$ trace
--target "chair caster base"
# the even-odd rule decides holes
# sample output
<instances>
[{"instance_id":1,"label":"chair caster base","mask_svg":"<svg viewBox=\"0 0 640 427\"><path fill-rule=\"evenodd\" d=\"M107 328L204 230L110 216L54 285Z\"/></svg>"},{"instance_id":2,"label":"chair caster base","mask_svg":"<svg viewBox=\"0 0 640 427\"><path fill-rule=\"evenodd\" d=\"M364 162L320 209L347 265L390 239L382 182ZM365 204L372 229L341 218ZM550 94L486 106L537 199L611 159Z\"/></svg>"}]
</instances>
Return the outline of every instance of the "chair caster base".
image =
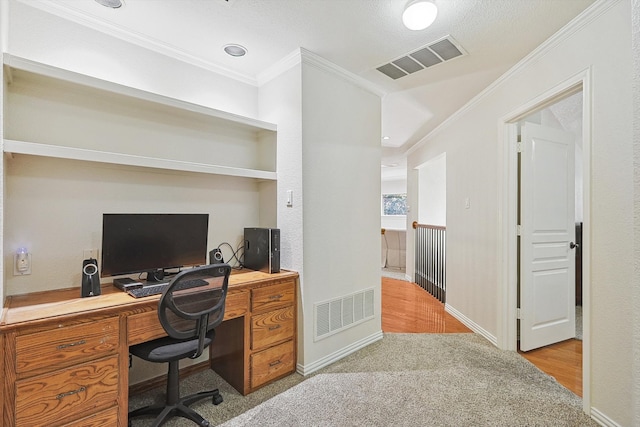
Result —
<instances>
[{"instance_id":1,"label":"chair caster base","mask_svg":"<svg viewBox=\"0 0 640 427\"><path fill-rule=\"evenodd\" d=\"M223 402L223 398L222 395L218 394L214 394L212 397L212 403L217 406Z\"/></svg>"}]
</instances>

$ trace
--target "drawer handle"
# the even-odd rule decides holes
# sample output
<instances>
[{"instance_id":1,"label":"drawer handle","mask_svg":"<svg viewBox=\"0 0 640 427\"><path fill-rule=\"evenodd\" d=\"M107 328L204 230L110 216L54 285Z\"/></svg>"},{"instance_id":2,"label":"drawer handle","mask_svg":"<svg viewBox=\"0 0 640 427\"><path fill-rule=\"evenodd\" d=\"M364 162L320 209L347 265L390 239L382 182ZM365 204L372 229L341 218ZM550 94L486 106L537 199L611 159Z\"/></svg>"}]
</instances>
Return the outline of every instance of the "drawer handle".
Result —
<instances>
[{"instance_id":1,"label":"drawer handle","mask_svg":"<svg viewBox=\"0 0 640 427\"><path fill-rule=\"evenodd\" d=\"M84 339L77 342L65 344L58 345L57 348L59 350L66 349L64 348L74 347L74 346L86 344L86 339L85 341Z\"/></svg>"},{"instance_id":2,"label":"drawer handle","mask_svg":"<svg viewBox=\"0 0 640 427\"><path fill-rule=\"evenodd\" d=\"M271 326L267 329L270 331L276 330L280 328L282 326L278 324L278 325Z\"/></svg>"},{"instance_id":3,"label":"drawer handle","mask_svg":"<svg viewBox=\"0 0 640 427\"><path fill-rule=\"evenodd\" d=\"M86 390L86 388L87 387L83 386L79 388L80 389L69 391L64 393L58 394L56 398L59 400L63 399L65 397L76 394L82 392Z\"/></svg>"},{"instance_id":4,"label":"drawer handle","mask_svg":"<svg viewBox=\"0 0 640 427\"><path fill-rule=\"evenodd\" d=\"M282 298L284 296L281 294L276 294L278 295L273 295L269 296L269 299L272 300L278 300Z\"/></svg>"},{"instance_id":5,"label":"drawer handle","mask_svg":"<svg viewBox=\"0 0 640 427\"><path fill-rule=\"evenodd\" d=\"M269 365L270 367L274 367L282 363L281 360L276 360L276 361L269 363Z\"/></svg>"}]
</instances>

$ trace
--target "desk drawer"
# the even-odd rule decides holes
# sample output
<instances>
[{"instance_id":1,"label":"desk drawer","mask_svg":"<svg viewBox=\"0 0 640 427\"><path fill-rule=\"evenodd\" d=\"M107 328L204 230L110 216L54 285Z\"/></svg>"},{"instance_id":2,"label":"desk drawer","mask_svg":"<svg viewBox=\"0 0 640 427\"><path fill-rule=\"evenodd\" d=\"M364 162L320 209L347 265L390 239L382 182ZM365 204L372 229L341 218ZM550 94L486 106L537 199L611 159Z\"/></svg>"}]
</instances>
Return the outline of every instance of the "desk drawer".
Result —
<instances>
[{"instance_id":1,"label":"desk drawer","mask_svg":"<svg viewBox=\"0 0 640 427\"><path fill-rule=\"evenodd\" d=\"M294 366L293 353L294 355L293 341L289 341L260 352L254 353L251 357L251 387L256 388L272 380L289 373L293 372Z\"/></svg>"},{"instance_id":2,"label":"desk drawer","mask_svg":"<svg viewBox=\"0 0 640 427\"><path fill-rule=\"evenodd\" d=\"M292 304L294 303L295 285L296 284L292 281L282 283L252 290L252 311L263 311Z\"/></svg>"},{"instance_id":3,"label":"desk drawer","mask_svg":"<svg viewBox=\"0 0 640 427\"><path fill-rule=\"evenodd\" d=\"M33 427L38 426L58 426L81 417L89 412L105 409L116 405L118 394L118 355L89 362L73 367L23 380L16 381L16 398L15 403L16 427L25 426Z\"/></svg>"},{"instance_id":4,"label":"desk drawer","mask_svg":"<svg viewBox=\"0 0 640 427\"><path fill-rule=\"evenodd\" d=\"M43 368L68 366L117 352L119 341L119 321L117 317L87 323L63 327L31 334L16 336L16 373L19 374Z\"/></svg>"},{"instance_id":5,"label":"desk drawer","mask_svg":"<svg viewBox=\"0 0 640 427\"><path fill-rule=\"evenodd\" d=\"M106 410L67 424L63 424L64 427L96 427L115 426L119 425L118 422L118 407L113 407Z\"/></svg>"},{"instance_id":6,"label":"desk drawer","mask_svg":"<svg viewBox=\"0 0 640 427\"><path fill-rule=\"evenodd\" d=\"M159 321L157 311L155 310L128 316L127 320L128 338L128 345L130 346L162 337L167 335ZM228 294L226 299L224 320L226 320L242 316L247 312L248 304L248 291L236 292Z\"/></svg>"},{"instance_id":7,"label":"desk drawer","mask_svg":"<svg viewBox=\"0 0 640 427\"><path fill-rule=\"evenodd\" d=\"M282 341L289 339L293 337L294 329L294 307L287 307L282 309L273 311L259 315L253 315L251 325L251 346L253 350L261 349Z\"/></svg>"}]
</instances>

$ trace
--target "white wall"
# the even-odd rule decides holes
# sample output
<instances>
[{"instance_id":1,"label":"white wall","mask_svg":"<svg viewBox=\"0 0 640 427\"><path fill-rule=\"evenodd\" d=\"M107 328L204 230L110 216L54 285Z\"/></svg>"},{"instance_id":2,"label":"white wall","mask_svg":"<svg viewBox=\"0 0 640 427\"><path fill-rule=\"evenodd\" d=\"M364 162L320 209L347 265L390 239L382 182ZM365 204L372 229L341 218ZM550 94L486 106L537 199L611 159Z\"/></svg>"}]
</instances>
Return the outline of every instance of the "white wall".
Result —
<instances>
[{"instance_id":1,"label":"white wall","mask_svg":"<svg viewBox=\"0 0 640 427\"><path fill-rule=\"evenodd\" d=\"M8 26L9 13L6 1L0 1L0 62L4 64L4 55L8 40ZM6 160L3 154L2 162L0 162L0 187L2 191L0 194L0 251L3 247L4 211L4 200L5 196L4 173L6 166ZM4 128L1 124L3 123L6 112L6 107L3 102L2 108L0 108L0 150L4 154ZM5 69L0 70L0 78L2 82L0 86L0 101L4 99L4 95L7 85L4 73ZM4 287L3 280L0 284L0 303L4 306ZM0 278L4 277L4 254L0 258Z\"/></svg>"},{"instance_id":2,"label":"white wall","mask_svg":"<svg viewBox=\"0 0 640 427\"><path fill-rule=\"evenodd\" d=\"M301 372L308 373L345 355L346 350L381 334L379 257L380 253L380 180L373 178L380 175L380 97L356 85L340 69L307 51L301 51L286 59L295 63L260 88L261 119L278 122L278 223L292 251L285 264L301 272L298 366ZM370 288L375 290L375 318L318 341L314 341L314 304ZM289 188L294 190L294 207L285 207L286 192Z\"/></svg>"},{"instance_id":3,"label":"white wall","mask_svg":"<svg viewBox=\"0 0 640 427\"><path fill-rule=\"evenodd\" d=\"M248 117L257 118L257 87L243 83L140 47L90 28L47 13L23 2L10 1L10 21L8 51L12 54L109 81Z\"/></svg>"},{"instance_id":4,"label":"white wall","mask_svg":"<svg viewBox=\"0 0 640 427\"><path fill-rule=\"evenodd\" d=\"M307 299L304 303L304 331L313 331L313 304L373 287L375 295L375 318L318 342L314 342L312 334L305 332L305 365L341 351L346 347L381 332L379 248L381 226L379 213L381 145L381 101L379 96L363 89L338 74L305 61L302 68L303 151L304 243L305 289Z\"/></svg>"},{"instance_id":5,"label":"white wall","mask_svg":"<svg viewBox=\"0 0 640 427\"><path fill-rule=\"evenodd\" d=\"M418 223L423 224L441 226L446 226L446 153L443 153L419 166L418 171L419 181L418 185L419 189L418 202Z\"/></svg>"},{"instance_id":6,"label":"white wall","mask_svg":"<svg viewBox=\"0 0 640 427\"><path fill-rule=\"evenodd\" d=\"M302 325L304 314L303 307L300 302L305 300L305 287L303 258L304 254L303 204L302 133L302 75L299 64L283 72L260 87L260 119L278 124L277 161L278 182L277 187L277 225L281 232L281 267L297 271L299 275L298 325ZM305 330L298 326L298 362L303 361L305 352L304 342ZM286 203L288 190L293 191L293 204L290 208ZM296 51L297 61L301 61Z\"/></svg>"},{"instance_id":7,"label":"white wall","mask_svg":"<svg viewBox=\"0 0 640 427\"><path fill-rule=\"evenodd\" d=\"M632 381L634 385L633 396L635 417L632 422L633 425L640 425L640 0L633 0L631 13L632 19L632 48L634 77L633 82L633 96L634 112L633 116L634 166L635 189L634 194L634 210L635 214L634 223L634 274L633 287L634 291L632 312L633 316L634 333L633 337L634 359Z\"/></svg>"},{"instance_id":8,"label":"white wall","mask_svg":"<svg viewBox=\"0 0 640 427\"><path fill-rule=\"evenodd\" d=\"M541 49L534 60L521 63L481 95L472 101L445 124L424 139L418 148L411 150L408 167L414 167L443 152L447 153L447 303L498 340L498 287L501 282L502 261L501 254L503 169L501 118L587 68L591 70L590 89L593 97L590 183L591 257L587 262L591 283L591 348L590 355L591 413L621 425L632 425L632 328L633 238L630 230L633 224L633 204L629 196L633 191L631 77L629 0L597 2L587 13L588 19L578 18L571 31ZM410 173L410 195L414 197L415 177ZM463 209L466 196L471 198L471 209Z\"/></svg>"}]
</instances>

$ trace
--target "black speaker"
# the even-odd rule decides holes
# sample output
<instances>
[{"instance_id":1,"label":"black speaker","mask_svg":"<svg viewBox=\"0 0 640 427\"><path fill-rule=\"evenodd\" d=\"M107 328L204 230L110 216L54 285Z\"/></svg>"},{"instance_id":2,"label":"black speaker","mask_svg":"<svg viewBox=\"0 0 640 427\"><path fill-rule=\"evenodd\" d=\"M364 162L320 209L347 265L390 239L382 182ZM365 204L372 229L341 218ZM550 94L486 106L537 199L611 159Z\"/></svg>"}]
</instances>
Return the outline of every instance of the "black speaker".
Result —
<instances>
[{"instance_id":1,"label":"black speaker","mask_svg":"<svg viewBox=\"0 0 640 427\"><path fill-rule=\"evenodd\" d=\"M101 290L99 277L97 260L92 258L83 261L82 276L81 292L81 296L84 297L97 296L101 294Z\"/></svg>"},{"instance_id":2,"label":"black speaker","mask_svg":"<svg viewBox=\"0 0 640 427\"><path fill-rule=\"evenodd\" d=\"M215 248L209 252L209 263L212 264L224 263L223 256L221 251L219 248Z\"/></svg>"}]
</instances>

